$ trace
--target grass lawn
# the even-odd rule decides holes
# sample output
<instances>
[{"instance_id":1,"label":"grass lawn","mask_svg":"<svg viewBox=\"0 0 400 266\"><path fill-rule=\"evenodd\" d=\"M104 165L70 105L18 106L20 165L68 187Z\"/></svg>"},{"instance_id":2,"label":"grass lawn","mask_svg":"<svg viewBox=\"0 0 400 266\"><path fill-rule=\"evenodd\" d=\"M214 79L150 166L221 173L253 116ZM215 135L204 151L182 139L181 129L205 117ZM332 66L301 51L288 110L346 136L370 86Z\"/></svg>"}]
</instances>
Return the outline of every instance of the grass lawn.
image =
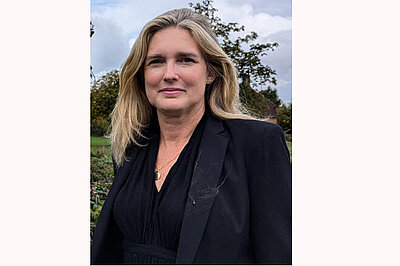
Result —
<instances>
[{"instance_id":1,"label":"grass lawn","mask_svg":"<svg viewBox=\"0 0 400 266\"><path fill-rule=\"evenodd\" d=\"M103 137L97 137L91 136L91 147L94 146L109 146L110 144L110 139Z\"/></svg>"},{"instance_id":2,"label":"grass lawn","mask_svg":"<svg viewBox=\"0 0 400 266\"><path fill-rule=\"evenodd\" d=\"M91 154L97 156L111 156L110 143L110 139L103 137L95 137L91 136Z\"/></svg>"}]
</instances>

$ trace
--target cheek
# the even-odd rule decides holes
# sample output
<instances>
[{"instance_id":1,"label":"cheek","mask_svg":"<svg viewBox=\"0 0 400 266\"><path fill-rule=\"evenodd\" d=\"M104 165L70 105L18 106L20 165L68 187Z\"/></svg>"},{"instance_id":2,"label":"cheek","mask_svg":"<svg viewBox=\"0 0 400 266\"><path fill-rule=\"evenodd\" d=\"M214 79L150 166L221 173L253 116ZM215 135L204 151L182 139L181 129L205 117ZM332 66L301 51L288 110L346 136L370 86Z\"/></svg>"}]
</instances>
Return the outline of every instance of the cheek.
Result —
<instances>
[{"instance_id":1,"label":"cheek","mask_svg":"<svg viewBox=\"0 0 400 266\"><path fill-rule=\"evenodd\" d=\"M150 105L154 106L156 97L155 89L153 89L150 87L146 85L145 88L145 94L147 99L150 104Z\"/></svg>"},{"instance_id":2,"label":"cheek","mask_svg":"<svg viewBox=\"0 0 400 266\"><path fill-rule=\"evenodd\" d=\"M147 86L148 87L156 86L159 83L160 79L161 79L159 74L157 72L151 71L145 71L144 74L144 82L147 90Z\"/></svg>"},{"instance_id":3,"label":"cheek","mask_svg":"<svg viewBox=\"0 0 400 266\"><path fill-rule=\"evenodd\" d=\"M153 100L157 83L156 78L154 75L154 73L151 73L145 70L144 77L145 93L148 100L149 100L150 104L153 104Z\"/></svg>"},{"instance_id":4,"label":"cheek","mask_svg":"<svg viewBox=\"0 0 400 266\"><path fill-rule=\"evenodd\" d=\"M202 88L204 84L204 88L205 87L206 83L206 75L202 73L201 74L197 73L186 73L185 78L186 76L186 82L193 86L200 87Z\"/></svg>"}]
</instances>

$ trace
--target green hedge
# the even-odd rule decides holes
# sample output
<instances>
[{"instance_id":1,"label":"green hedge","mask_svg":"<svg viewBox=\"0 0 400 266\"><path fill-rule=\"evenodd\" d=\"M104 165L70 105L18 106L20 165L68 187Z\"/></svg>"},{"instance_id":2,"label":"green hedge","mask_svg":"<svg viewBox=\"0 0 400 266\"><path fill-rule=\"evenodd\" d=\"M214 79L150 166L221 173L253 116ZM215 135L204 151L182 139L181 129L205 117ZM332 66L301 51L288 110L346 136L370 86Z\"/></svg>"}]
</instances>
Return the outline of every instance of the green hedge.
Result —
<instances>
[{"instance_id":1,"label":"green hedge","mask_svg":"<svg viewBox=\"0 0 400 266\"><path fill-rule=\"evenodd\" d=\"M113 180L113 167L111 157L107 155L97 157L95 156L91 156L91 169L90 176L91 180L90 203L90 237L92 242L93 234L94 230L102 207L107 196L111 185Z\"/></svg>"}]
</instances>

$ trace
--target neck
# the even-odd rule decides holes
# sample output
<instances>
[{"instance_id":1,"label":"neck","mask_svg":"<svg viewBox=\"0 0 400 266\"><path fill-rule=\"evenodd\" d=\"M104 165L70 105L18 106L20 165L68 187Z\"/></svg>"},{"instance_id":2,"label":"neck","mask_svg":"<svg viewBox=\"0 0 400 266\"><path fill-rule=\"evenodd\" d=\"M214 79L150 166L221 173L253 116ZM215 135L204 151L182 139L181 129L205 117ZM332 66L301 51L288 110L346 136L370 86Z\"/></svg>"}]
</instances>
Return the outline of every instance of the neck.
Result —
<instances>
[{"instance_id":1,"label":"neck","mask_svg":"<svg viewBox=\"0 0 400 266\"><path fill-rule=\"evenodd\" d=\"M205 111L204 107L189 113L181 115L171 115L158 111L158 120L160 128L160 144L166 147L180 145L185 145L189 140L197 125L201 119Z\"/></svg>"}]
</instances>

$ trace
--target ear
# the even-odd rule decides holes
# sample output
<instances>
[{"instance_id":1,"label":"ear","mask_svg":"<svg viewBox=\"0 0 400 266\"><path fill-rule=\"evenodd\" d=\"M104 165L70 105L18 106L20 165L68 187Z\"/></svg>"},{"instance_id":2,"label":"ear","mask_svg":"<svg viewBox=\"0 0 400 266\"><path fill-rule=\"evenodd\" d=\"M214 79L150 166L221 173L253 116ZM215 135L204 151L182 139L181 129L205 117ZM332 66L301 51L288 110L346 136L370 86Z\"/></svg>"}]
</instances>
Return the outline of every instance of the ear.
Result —
<instances>
[{"instance_id":1,"label":"ear","mask_svg":"<svg viewBox=\"0 0 400 266\"><path fill-rule=\"evenodd\" d=\"M209 73L206 80L206 84L210 84L215 80L216 76L214 73Z\"/></svg>"}]
</instances>

